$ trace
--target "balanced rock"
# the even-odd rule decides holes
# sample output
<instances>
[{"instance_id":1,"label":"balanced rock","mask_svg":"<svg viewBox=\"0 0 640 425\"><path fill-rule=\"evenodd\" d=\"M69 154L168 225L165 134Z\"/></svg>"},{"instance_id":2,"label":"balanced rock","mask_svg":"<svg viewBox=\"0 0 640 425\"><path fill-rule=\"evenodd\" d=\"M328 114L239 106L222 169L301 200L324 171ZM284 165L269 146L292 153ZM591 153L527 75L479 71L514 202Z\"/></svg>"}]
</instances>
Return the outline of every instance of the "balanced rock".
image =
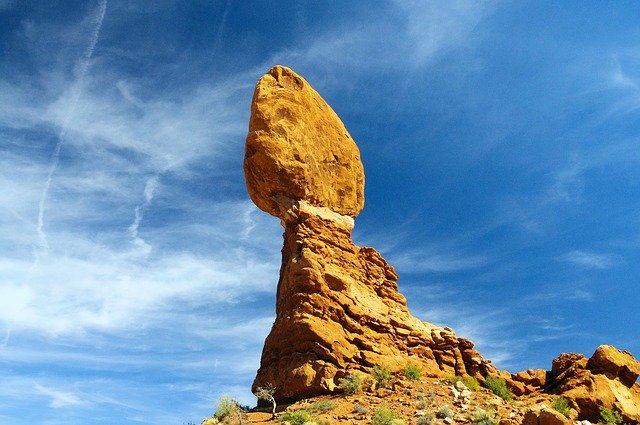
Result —
<instances>
[{"instance_id":1,"label":"balanced rock","mask_svg":"<svg viewBox=\"0 0 640 425\"><path fill-rule=\"evenodd\" d=\"M284 229L284 244L276 300L276 319L264 345L260 366L252 388L274 386L277 401L289 401L336 392L339 379L358 371L367 372L376 364L397 372L411 362L431 376L468 375L481 376L496 372L495 368L474 349L471 341L458 338L452 330L427 323L412 316L397 286L398 274L375 249L356 246L351 239L354 218L363 207L364 175L358 149L336 114L307 82L288 68L277 66L259 80L254 96L244 165L248 191L258 207L280 218Z\"/></svg>"}]
</instances>

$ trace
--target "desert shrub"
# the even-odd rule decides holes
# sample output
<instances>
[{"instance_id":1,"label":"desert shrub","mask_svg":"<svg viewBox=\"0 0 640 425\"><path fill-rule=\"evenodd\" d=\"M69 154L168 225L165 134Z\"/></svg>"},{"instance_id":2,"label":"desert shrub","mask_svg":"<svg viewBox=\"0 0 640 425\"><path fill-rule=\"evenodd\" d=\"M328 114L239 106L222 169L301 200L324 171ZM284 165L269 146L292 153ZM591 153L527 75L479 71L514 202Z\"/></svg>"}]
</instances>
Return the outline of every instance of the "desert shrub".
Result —
<instances>
[{"instance_id":1,"label":"desert shrub","mask_svg":"<svg viewBox=\"0 0 640 425\"><path fill-rule=\"evenodd\" d=\"M480 389L480 385L476 379L477 378L475 378L471 376L468 376L463 378L463 382L467 387L468 389L472 391L476 391Z\"/></svg>"},{"instance_id":2,"label":"desert shrub","mask_svg":"<svg viewBox=\"0 0 640 425\"><path fill-rule=\"evenodd\" d=\"M373 368L371 374L374 379L376 384L376 388L385 388L388 382L392 378L392 374L390 370L384 367L375 365Z\"/></svg>"},{"instance_id":3,"label":"desert shrub","mask_svg":"<svg viewBox=\"0 0 640 425\"><path fill-rule=\"evenodd\" d=\"M433 413L429 413L425 415L418 417L417 421L417 425L432 425L434 422L435 418L435 414Z\"/></svg>"},{"instance_id":4,"label":"desert shrub","mask_svg":"<svg viewBox=\"0 0 640 425\"><path fill-rule=\"evenodd\" d=\"M435 416L440 419L451 418L453 417L453 413L448 406L443 406L436 412Z\"/></svg>"},{"instance_id":5,"label":"desert shrub","mask_svg":"<svg viewBox=\"0 0 640 425\"><path fill-rule=\"evenodd\" d=\"M418 393L416 397L418 409L423 410L427 407L427 404L424 396L422 393Z\"/></svg>"},{"instance_id":6,"label":"desert shrub","mask_svg":"<svg viewBox=\"0 0 640 425\"><path fill-rule=\"evenodd\" d=\"M404 369L404 373L405 377L411 380L415 381L420 379L422 375L422 373L421 369L417 366L411 363L408 363Z\"/></svg>"},{"instance_id":7,"label":"desert shrub","mask_svg":"<svg viewBox=\"0 0 640 425\"><path fill-rule=\"evenodd\" d=\"M360 415L364 415L369 413L369 409L364 406L361 404L356 402L353 407L353 408L352 412Z\"/></svg>"},{"instance_id":8,"label":"desert shrub","mask_svg":"<svg viewBox=\"0 0 640 425\"><path fill-rule=\"evenodd\" d=\"M376 411L373 417L372 424L375 425L400 425L405 423L399 418L397 414L389 409L384 407L379 407Z\"/></svg>"},{"instance_id":9,"label":"desert shrub","mask_svg":"<svg viewBox=\"0 0 640 425\"><path fill-rule=\"evenodd\" d=\"M603 423L608 424L623 424L623 419L619 412L605 407L600 407L600 417Z\"/></svg>"},{"instance_id":10,"label":"desert shrub","mask_svg":"<svg viewBox=\"0 0 640 425\"><path fill-rule=\"evenodd\" d=\"M513 399L513 394L511 390L507 386L505 381L499 378L487 377L484 384L486 388L487 388L491 391L496 395L500 397L506 401L509 401Z\"/></svg>"},{"instance_id":11,"label":"desert shrub","mask_svg":"<svg viewBox=\"0 0 640 425\"><path fill-rule=\"evenodd\" d=\"M338 382L340 387L346 395L352 395L358 393L362 390L362 377L360 373L355 373L344 378L340 378Z\"/></svg>"},{"instance_id":12,"label":"desert shrub","mask_svg":"<svg viewBox=\"0 0 640 425\"><path fill-rule=\"evenodd\" d=\"M570 408L568 400L565 398L560 396L554 399L551 405L551 407L566 417L569 418L570 414Z\"/></svg>"},{"instance_id":13,"label":"desert shrub","mask_svg":"<svg viewBox=\"0 0 640 425\"><path fill-rule=\"evenodd\" d=\"M238 402L227 396L222 396L216 403L214 417L220 421L224 423L228 423L240 413L240 410Z\"/></svg>"},{"instance_id":14,"label":"desert shrub","mask_svg":"<svg viewBox=\"0 0 640 425\"><path fill-rule=\"evenodd\" d=\"M312 420L312 416L308 411L304 410L296 410L292 411L288 411L283 414L279 419L283 422L289 422L290 425L301 425Z\"/></svg>"},{"instance_id":15,"label":"desert shrub","mask_svg":"<svg viewBox=\"0 0 640 425\"><path fill-rule=\"evenodd\" d=\"M474 377L470 376L463 377L455 375L449 377L448 380L450 383L454 384L459 381L462 381L468 389L472 391L476 391L480 388L480 384L478 382Z\"/></svg>"},{"instance_id":16,"label":"desert shrub","mask_svg":"<svg viewBox=\"0 0 640 425\"><path fill-rule=\"evenodd\" d=\"M317 414L321 413L325 413L330 411L336 408L336 404L334 401L330 400L322 400L316 402L309 406L308 410L312 412Z\"/></svg>"},{"instance_id":17,"label":"desert shrub","mask_svg":"<svg viewBox=\"0 0 640 425\"><path fill-rule=\"evenodd\" d=\"M471 415L471 420L474 425L498 425L500 422L500 417L492 407L486 410L480 408L476 408Z\"/></svg>"}]
</instances>

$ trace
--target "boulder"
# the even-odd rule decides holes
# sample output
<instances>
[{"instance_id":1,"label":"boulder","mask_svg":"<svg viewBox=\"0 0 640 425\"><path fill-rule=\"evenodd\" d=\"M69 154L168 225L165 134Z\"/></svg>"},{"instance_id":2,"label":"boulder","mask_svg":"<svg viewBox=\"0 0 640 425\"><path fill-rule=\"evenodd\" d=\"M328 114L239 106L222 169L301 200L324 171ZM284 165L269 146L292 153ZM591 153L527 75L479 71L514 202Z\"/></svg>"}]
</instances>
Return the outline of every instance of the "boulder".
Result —
<instances>
[{"instance_id":1,"label":"boulder","mask_svg":"<svg viewBox=\"0 0 640 425\"><path fill-rule=\"evenodd\" d=\"M522 424L525 425L571 425L572 421L554 409L544 408L535 408L527 411L524 416Z\"/></svg>"},{"instance_id":2,"label":"boulder","mask_svg":"<svg viewBox=\"0 0 640 425\"><path fill-rule=\"evenodd\" d=\"M259 208L280 218L290 205L284 205L275 198L280 197L298 201L304 201L315 207L325 207L339 214L354 217L362 210L364 203L364 171L358 147L335 112L311 86L308 82L287 67L275 66L258 81L253 97L248 135L246 141L244 167L246 182L250 197Z\"/></svg>"},{"instance_id":3,"label":"boulder","mask_svg":"<svg viewBox=\"0 0 640 425\"><path fill-rule=\"evenodd\" d=\"M587 369L596 374L604 374L610 379L614 379L618 378L625 386L629 387L633 386L640 375L640 364L630 353L621 351L610 345L603 345L597 348L595 352L585 365Z\"/></svg>"}]
</instances>

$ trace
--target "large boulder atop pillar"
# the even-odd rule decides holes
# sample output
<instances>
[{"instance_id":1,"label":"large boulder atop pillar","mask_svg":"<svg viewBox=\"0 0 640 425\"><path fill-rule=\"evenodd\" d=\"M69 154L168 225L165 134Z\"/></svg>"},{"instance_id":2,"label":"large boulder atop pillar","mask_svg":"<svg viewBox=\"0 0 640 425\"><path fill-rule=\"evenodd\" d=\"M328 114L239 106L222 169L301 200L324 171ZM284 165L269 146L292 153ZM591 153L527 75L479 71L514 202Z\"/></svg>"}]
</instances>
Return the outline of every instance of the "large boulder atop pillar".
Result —
<instances>
[{"instance_id":1,"label":"large boulder atop pillar","mask_svg":"<svg viewBox=\"0 0 640 425\"><path fill-rule=\"evenodd\" d=\"M260 209L281 218L283 211L276 198L281 197L306 202L313 206L327 208L341 215L356 217L364 205L364 171L358 147L335 112L311 86L308 82L287 67L275 66L259 80L254 93L245 153L244 167L247 186L251 198Z\"/></svg>"}]
</instances>

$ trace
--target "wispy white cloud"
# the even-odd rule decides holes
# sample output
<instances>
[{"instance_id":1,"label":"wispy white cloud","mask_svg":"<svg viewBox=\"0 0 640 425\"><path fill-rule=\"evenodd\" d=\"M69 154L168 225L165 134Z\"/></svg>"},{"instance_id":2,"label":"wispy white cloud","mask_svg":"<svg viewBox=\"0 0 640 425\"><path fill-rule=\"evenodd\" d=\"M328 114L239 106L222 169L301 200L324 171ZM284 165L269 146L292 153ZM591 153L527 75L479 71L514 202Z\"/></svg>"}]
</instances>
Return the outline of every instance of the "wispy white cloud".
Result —
<instances>
[{"instance_id":1,"label":"wispy white cloud","mask_svg":"<svg viewBox=\"0 0 640 425\"><path fill-rule=\"evenodd\" d=\"M445 2L425 2L417 0L399 0L394 3L404 13L407 25L406 34L413 48L413 55L421 64L429 61L444 51L464 45L466 49L470 47L469 38L483 18L489 14L495 6L495 2L486 2L480 3L463 0L457 0Z\"/></svg>"},{"instance_id":2,"label":"wispy white cloud","mask_svg":"<svg viewBox=\"0 0 640 425\"><path fill-rule=\"evenodd\" d=\"M148 255L151 250L151 246L146 243L139 235L138 230L144 214L144 210L150 205L158 185L159 178L157 175L149 178L145 181L144 196L144 202L134 208L134 219L128 229L130 235L135 245L142 250L144 255Z\"/></svg>"},{"instance_id":3,"label":"wispy white cloud","mask_svg":"<svg viewBox=\"0 0 640 425\"><path fill-rule=\"evenodd\" d=\"M565 253L557 258L558 261L563 262L567 262L588 269L601 269L599 270L609 269L615 266L618 262L617 258L614 254L606 253L600 253L582 250L574 250Z\"/></svg>"},{"instance_id":4,"label":"wispy white cloud","mask_svg":"<svg viewBox=\"0 0 640 425\"><path fill-rule=\"evenodd\" d=\"M480 255L464 256L449 252L444 253L435 251L423 251L421 252L404 252L396 254L391 254L390 259L392 263L400 272L409 273L423 273L427 272L440 273L444 273L476 269L484 266L490 261L488 257Z\"/></svg>"},{"instance_id":5,"label":"wispy white cloud","mask_svg":"<svg viewBox=\"0 0 640 425\"><path fill-rule=\"evenodd\" d=\"M53 408L59 408L76 405L81 403L80 398L76 394L62 391L50 388L37 384L33 387L37 393L41 394L50 398L49 406Z\"/></svg>"},{"instance_id":6,"label":"wispy white cloud","mask_svg":"<svg viewBox=\"0 0 640 425\"><path fill-rule=\"evenodd\" d=\"M49 245L47 236L44 229L45 225L44 219L46 202L53 178L53 176L58 166L61 148L64 141L68 124L77 106L80 97L82 93L84 79L89 67L91 58L98 40L106 11L107 4L107 0L101 0L99 6L98 11L92 19L93 23L93 29L89 37L89 42L82 56L77 63L79 69L77 78L72 85L72 99L65 109L65 117L62 123L61 128L57 136L57 141L50 160L49 170L44 185L38 206L37 232L38 236L38 241L36 251L36 261L41 254L49 251Z\"/></svg>"}]
</instances>

